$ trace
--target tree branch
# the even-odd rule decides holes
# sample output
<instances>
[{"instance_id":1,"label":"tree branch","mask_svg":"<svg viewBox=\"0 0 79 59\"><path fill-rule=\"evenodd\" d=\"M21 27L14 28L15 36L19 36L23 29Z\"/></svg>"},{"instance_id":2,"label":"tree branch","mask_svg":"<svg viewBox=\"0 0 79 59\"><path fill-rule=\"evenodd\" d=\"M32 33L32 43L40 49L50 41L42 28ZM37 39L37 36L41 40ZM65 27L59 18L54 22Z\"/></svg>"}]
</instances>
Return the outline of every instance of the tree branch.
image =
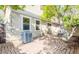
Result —
<instances>
[{"instance_id":1,"label":"tree branch","mask_svg":"<svg viewBox=\"0 0 79 59\"><path fill-rule=\"evenodd\" d=\"M72 31L68 38L68 40L71 38L76 31L76 26L72 28Z\"/></svg>"}]
</instances>

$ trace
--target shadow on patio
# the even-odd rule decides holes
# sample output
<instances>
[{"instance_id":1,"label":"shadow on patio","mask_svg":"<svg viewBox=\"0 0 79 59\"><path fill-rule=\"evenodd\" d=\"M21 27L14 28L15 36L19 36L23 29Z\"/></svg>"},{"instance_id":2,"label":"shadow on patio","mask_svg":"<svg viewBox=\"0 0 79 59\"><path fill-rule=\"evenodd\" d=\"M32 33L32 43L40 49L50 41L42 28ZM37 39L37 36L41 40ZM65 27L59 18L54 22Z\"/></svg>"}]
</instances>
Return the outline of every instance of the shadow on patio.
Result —
<instances>
[{"instance_id":1,"label":"shadow on patio","mask_svg":"<svg viewBox=\"0 0 79 59\"><path fill-rule=\"evenodd\" d=\"M20 51L22 49L18 49L18 48L17 46L16 48L12 42L6 42L8 43L0 44L0 54L21 54ZM22 52L22 54L23 54L23 53Z\"/></svg>"}]
</instances>

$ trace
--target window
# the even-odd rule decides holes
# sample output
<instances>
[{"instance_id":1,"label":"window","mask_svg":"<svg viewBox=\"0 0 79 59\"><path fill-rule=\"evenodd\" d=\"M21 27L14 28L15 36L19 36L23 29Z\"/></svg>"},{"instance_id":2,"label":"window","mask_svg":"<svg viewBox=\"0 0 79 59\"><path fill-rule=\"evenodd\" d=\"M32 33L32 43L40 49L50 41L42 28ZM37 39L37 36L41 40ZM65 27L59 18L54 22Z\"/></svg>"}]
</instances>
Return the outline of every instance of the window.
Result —
<instances>
[{"instance_id":1,"label":"window","mask_svg":"<svg viewBox=\"0 0 79 59\"><path fill-rule=\"evenodd\" d=\"M40 25L40 21L36 21L36 30L40 30L39 25Z\"/></svg>"},{"instance_id":2,"label":"window","mask_svg":"<svg viewBox=\"0 0 79 59\"><path fill-rule=\"evenodd\" d=\"M23 20L23 30L29 30L30 28L29 22L29 18L24 17Z\"/></svg>"}]
</instances>

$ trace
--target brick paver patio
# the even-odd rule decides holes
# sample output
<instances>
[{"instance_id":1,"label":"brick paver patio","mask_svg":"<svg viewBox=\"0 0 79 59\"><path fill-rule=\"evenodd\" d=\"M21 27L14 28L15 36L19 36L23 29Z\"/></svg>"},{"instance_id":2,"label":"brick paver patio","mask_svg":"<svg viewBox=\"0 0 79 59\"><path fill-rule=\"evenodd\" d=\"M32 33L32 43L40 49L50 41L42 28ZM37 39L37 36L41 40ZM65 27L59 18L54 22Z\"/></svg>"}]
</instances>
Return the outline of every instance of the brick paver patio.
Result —
<instances>
[{"instance_id":1,"label":"brick paver patio","mask_svg":"<svg viewBox=\"0 0 79 59\"><path fill-rule=\"evenodd\" d=\"M79 46L68 46L67 44L60 40L54 39L53 38L51 42L49 39L51 38L44 37L40 37L42 38L38 38L33 41L33 42L26 44L20 44L22 43L18 40L17 42L17 40L13 41L8 41L8 42L4 44L0 44L0 54L53 54L51 53L58 54L74 54L72 53L76 54L79 53ZM49 44L49 42L50 42L50 43Z\"/></svg>"},{"instance_id":2,"label":"brick paver patio","mask_svg":"<svg viewBox=\"0 0 79 59\"><path fill-rule=\"evenodd\" d=\"M19 52L20 50L18 48L14 47L13 43L9 42L5 43L7 44L0 44L0 54L14 54L21 53Z\"/></svg>"},{"instance_id":3,"label":"brick paver patio","mask_svg":"<svg viewBox=\"0 0 79 59\"><path fill-rule=\"evenodd\" d=\"M36 40L32 42L27 44L22 44L17 41L12 41L11 43L11 41L4 44L0 44L0 54L25 54L29 53L27 54L37 53L41 50L42 50L44 46L43 45L43 41L40 42L39 40Z\"/></svg>"}]
</instances>

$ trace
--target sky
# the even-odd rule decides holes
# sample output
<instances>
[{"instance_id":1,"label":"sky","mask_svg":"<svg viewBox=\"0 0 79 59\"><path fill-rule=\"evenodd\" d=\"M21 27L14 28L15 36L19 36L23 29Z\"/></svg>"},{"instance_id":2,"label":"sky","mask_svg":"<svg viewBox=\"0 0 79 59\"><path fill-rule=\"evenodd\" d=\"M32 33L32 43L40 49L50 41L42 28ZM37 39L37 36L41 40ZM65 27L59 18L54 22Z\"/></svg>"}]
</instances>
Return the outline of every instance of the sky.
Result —
<instances>
[{"instance_id":1,"label":"sky","mask_svg":"<svg viewBox=\"0 0 79 59\"><path fill-rule=\"evenodd\" d=\"M41 15L42 14L42 10L40 9L40 5L34 5L36 6L28 5L26 6L26 10L31 12L37 15Z\"/></svg>"}]
</instances>

